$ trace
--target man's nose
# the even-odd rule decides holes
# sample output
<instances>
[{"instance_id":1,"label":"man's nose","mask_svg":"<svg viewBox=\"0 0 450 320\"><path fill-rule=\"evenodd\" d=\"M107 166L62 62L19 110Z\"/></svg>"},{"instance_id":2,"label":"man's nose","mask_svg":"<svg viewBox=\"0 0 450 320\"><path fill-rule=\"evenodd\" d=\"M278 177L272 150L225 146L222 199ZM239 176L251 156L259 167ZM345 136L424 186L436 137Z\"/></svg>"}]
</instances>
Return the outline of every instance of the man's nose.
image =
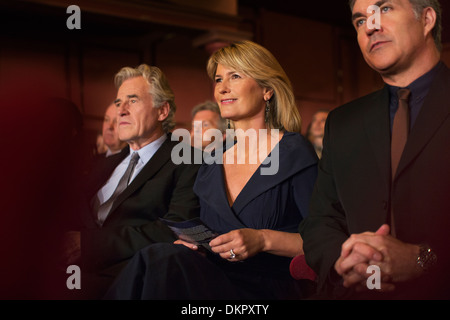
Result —
<instances>
[{"instance_id":1,"label":"man's nose","mask_svg":"<svg viewBox=\"0 0 450 320\"><path fill-rule=\"evenodd\" d=\"M121 103L117 108L119 109L117 110L118 116L123 116L127 114L128 114L128 102L125 102Z\"/></svg>"},{"instance_id":2,"label":"man's nose","mask_svg":"<svg viewBox=\"0 0 450 320\"><path fill-rule=\"evenodd\" d=\"M373 21L367 21L365 24L365 31L368 36L370 36L374 34L382 31L382 26L380 21L376 21L372 22Z\"/></svg>"}]
</instances>

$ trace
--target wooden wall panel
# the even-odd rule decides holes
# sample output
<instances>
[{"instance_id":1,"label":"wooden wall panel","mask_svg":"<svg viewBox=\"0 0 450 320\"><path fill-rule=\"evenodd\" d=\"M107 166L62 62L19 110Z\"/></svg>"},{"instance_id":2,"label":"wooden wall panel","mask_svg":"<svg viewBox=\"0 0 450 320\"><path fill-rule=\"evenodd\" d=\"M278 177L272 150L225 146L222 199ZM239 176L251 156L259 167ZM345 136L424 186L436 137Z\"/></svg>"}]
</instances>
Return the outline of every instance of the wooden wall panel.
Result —
<instances>
[{"instance_id":1,"label":"wooden wall panel","mask_svg":"<svg viewBox=\"0 0 450 320\"><path fill-rule=\"evenodd\" d=\"M365 61L356 40L356 34L346 32L339 36L340 69L339 74L342 78L340 90L341 94L339 104L343 104L365 95L381 88L383 84L382 80L378 73L369 67Z\"/></svg>"},{"instance_id":2,"label":"wooden wall panel","mask_svg":"<svg viewBox=\"0 0 450 320\"><path fill-rule=\"evenodd\" d=\"M117 90L114 85L114 75L124 66L136 67L140 62L140 54L138 48L134 51L127 51L112 47L99 47L91 45L83 47L80 59L81 67L81 87L82 105L86 121L86 127L89 129L101 129L101 125L105 110L116 97Z\"/></svg>"},{"instance_id":3,"label":"wooden wall panel","mask_svg":"<svg viewBox=\"0 0 450 320\"><path fill-rule=\"evenodd\" d=\"M331 25L272 12L267 11L263 11L261 16L262 26L262 44L268 48L281 63L293 84L296 97L300 99L305 99L326 102L332 102L336 100L336 73L335 40L333 28Z\"/></svg>"},{"instance_id":4,"label":"wooden wall panel","mask_svg":"<svg viewBox=\"0 0 450 320\"><path fill-rule=\"evenodd\" d=\"M41 41L28 39L25 41L12 39L8 39L5 43L9 45L2 45L0 51L0 87L3 88L17 84L24 88L40 91L36 93L44 94L46 93L60 97L66 97L69 90L66 73L65 45L58 43L47 43L43 46Z\"/></svg>"},{"instance_id":5,"label":"wooden wall panel","mask_svg":"<svg viewBox=\"0 0 450 320\"><path fill-rule=\"evenodd\" d=\"M175 100L177 107L175 118L177 122L177 126L190 129L191 123L191 111L194 106L206 100L213 99L212 82L207 75L206 70L206 64L209 57L206 51L200 48L193 47L191 38L185 35L178 34L172 38L158 45L156 50L155 63L166 75L173 90L175 95Z\"/></svg>"}]
</instances>

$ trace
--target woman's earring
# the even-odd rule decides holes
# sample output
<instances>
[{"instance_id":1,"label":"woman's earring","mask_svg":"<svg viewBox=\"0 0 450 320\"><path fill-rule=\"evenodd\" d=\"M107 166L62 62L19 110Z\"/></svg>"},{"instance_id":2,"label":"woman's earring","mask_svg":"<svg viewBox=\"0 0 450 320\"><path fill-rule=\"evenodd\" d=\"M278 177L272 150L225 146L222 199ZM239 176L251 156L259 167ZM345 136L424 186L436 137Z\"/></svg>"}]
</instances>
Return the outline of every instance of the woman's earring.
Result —
<instances>
[{"instance_id":1,"label":"woman's earring","mask_svg":"<svg viewBox=\"0 0 450 320\"><path fill-rule=\"evenodd\" d=\"M270 103L269 100L266 100L265 115L265 122L267 123L269 120L270 107Z\"/></svg>"},{"instance_id":2,"label":"woman's earring","mask_svg":"<svg viewBox=\"0 0 450 320\"><path fill-rule=\"evenodd\" d=\"M227 119L227 126L229 130L230 128L230 121L231 120Z\"/></svg>"}]
</instances>

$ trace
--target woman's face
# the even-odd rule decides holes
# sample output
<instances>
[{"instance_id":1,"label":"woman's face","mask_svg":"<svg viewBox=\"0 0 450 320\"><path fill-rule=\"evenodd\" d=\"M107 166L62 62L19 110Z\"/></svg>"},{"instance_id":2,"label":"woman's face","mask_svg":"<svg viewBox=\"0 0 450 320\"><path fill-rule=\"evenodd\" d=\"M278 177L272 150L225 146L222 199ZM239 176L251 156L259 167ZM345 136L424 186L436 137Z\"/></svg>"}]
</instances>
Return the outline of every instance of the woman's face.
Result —
<instances>
[{"instance_id":1,"label":"woman's face","mask_svg":"<svg viewBox=\"0 0 450 320\"><path fill-rule=\"evenodd\" d=\"M218 63L215 78L215 88L214 92L215 98L220 108L222 117L235 121L252 119L262 117L264 120L265 105L265 101L271 97L271 91L258 85L256 81L240 72L229 68Z\"/></svg>"}]
</instances>

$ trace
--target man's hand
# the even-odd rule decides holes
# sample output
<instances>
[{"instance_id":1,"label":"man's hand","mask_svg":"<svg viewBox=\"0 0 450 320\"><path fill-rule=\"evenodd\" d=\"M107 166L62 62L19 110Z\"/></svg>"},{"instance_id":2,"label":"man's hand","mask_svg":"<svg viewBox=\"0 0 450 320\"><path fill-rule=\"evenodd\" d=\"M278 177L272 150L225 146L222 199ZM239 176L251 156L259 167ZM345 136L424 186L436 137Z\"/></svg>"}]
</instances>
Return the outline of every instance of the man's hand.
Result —
<instances>
[{"instance_id":1,"label":"man's hand","mask_svg":"<svg viewBox=\"0 0 450 320\"><path fill-rule=\"evenodd\" d=\"M358 292L366 288L366 280L371 275L367 273L368 267L372 264L378 264L383 260L383 256L380 251L377 250L365 242L361 242L360 238L386 234L386 230L382 227L374 233L370 232L359 234L353 234L342 246L341 255L335 264L335 269L339 275L343 276L343 285L348 288L355 288ZM383 283L382 290L391 290L390 285Z\"/></svg>"},{"instance_id":2,"label":"man's hand","mask_svg":"<svg viewBox=\"0 0 450 320\"><path fill-rule=\"evenodd\" d=\"M371 265L376 265L380 267L381 273L381 291L389 291L395 289L395 283L407 281L411 280L419 276L421 271L416 264L416 258L419 253L419 246L405 243L389 235L390 229L388 225L382 225L375 233L371 232L367 232L353 235L342 245L341 255L335 264L335 268L338 274L344 278L344 287L353 287L358 290L366 287L366 280L371 274L367 272L367 268Z\"/></svg>"}]
</instances>

